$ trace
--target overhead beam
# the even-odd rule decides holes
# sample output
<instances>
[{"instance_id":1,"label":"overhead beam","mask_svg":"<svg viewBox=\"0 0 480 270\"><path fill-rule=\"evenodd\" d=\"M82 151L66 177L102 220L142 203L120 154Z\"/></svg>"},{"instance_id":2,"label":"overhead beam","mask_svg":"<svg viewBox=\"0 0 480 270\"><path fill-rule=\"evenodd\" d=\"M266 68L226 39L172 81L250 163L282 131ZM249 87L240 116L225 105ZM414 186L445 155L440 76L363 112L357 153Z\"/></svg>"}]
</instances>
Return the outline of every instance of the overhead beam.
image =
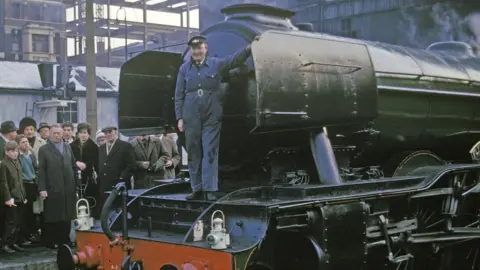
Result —
<instances>
[{"instance_id":1,"label":"overhead beam","mask_svg":"<svg viewBox=\"0 0 480 270\"><path fill-rule=\"evenodd\" d=\"M143 38L143 34L132 33L130 32L128 33L127 34L127 38L133 40L142 40ZM106 29L105 31L96 32L95 35L97 37L102 37L107 38L108 36ZM69 38L73 38L81 36L83 37L85 35L80 35L70 32L65 35ZM114 36L110 35L111 38L124 38L124 36Z\"/></svg>"},{"instance_id":2,"label":"overhead beam","mask_svg":"<svg viewBox=\"0 0 480 270\"><path fill-rule=\"evenodd\" d=\"M187 2L184 0L167 0L167 1L159 3L152 5L146 5L151 9L152 9L156 10L168 8L173 9L178 9L176 8L171 8L170 6L184 2ZM125 3L121 5L124 6L138 8L143 8L143 4L142 1L132 2L125 2L122 0L115 0L116 2L120 2Z\"/></svg>"},{"instance_id":3,"label":"overhead beam","mask_svg":"<svg viewBox=\"0 0 480 270\"><path fill-rule=\"evenodd\" d=\"M176 8L168 7L179 3L186 2L186 0L168 0L168 1L152 5L147 5L147 10L156 11L161 11L177 13L185 12L187 7L186 5ZM128 7L134 8L143 9L143 4L142 0L135 2L126 2L123 0L110 0L110 5ZM68 8L72 7L76 4L75 0L63 0L63 2L66 6ZM198 0L190 0L190 10L196 9L199 5ZM108 4L108 0L94 0L95 4Z\"/></svg>"},{"instance_id":4,"label":"overhead beam","mask_svg":"<svg viewBox=\"0 0 480 270\"><path fill-rule=\"evenodd\" d=\"M186 30L184 27L168 25L150 23L146 25L153 30L152 31L168 32L169 31L182 31ZM144 26L143 22L129 21L127 19L127 25L142 27ZM115 20L110 19L110 25L112 26L119 27L123 27L123 24L120 24ZM124 21L120 21L118 22L122 22Z\"/></svg>"},{"instance_id":5,"label":"overhead beam","mask_svg":"<svg viewBox=\"0 0 480 270\"><path fill-rule=\"evenodd\" d=\"M147 28L149 28L149 32L156 33L176 31L186 31L185 27L178 26L166 25L154 23L147 23ZM97 30L103 29L102 27L107 25L109 22L111 27L124 28L123 20L118 21L114 19L106 20L108 19L101 19L95 22L95 26ZM77 32L81 35L83 35L85 31L85 27L79 28L75 23L67 24L67 29L65 30L70 30L74 32ZM144 27L144 22L128 21L127 19L127 25L130 25L138 27Z\"/></svg>"},{"instance_id":6,"label":"overhead beam","mask_svg":"<svg viewBox=\"0 0 480 270\"><path fill-rule=\"evenodd\" d=\"M154 24L147 24L147 35L151 37L161 33L166 33L176 35L182 33L186 33L186 28L175 26L164 25ZM144 31L144 27L143 23L137 23L131 24L127 21L127 38L132 39L136 39L143 40L143 34L139 33ZM118 29L110 29L110 37L123 37L125 30L125 26L122 24L113 23L109 25ZM76 29L67 29L72 32L67 32L67 36L71 38L74 37L85 36L86 32L86 28L78 29L78 34ZM103 25L99 24L95 31L95 36L102 37L108 37L108 29L100 27ZM189 30L195 33L198 32L198 29L191 29ZM134 31L139 32L138 34L132 32Z\"/></svg>"},{"instance_id":7,"label":"overhead beam","mask_svg":"<svg viewBox=\"0 0 480 270\"><path fill-rule=\"evenodd\" d=\"M85 18L80 18L80 19L73 21L67 22L66 25L66 29L69 30L75 30L81 25L83 26L86 22ZM100 27L106 24L107 23L107 19L99 19L93 23L95 27Z\"/></svg>"},{"instance_id":8,"label":"overhead beam","mask_svg":"<svg viewBox=\"0 0 480 270\"><path fill-rule=\"evenodd\" d=\"M181 13L186 11L186 5L181 7L174 8L170 7L170 6L184 2L187 2L184 0L167 0L169 1L159 3L152 5L146 5L147 10L154 11L160 11L176 13ZM141 9L143 9L143 4L142 0L135 2L126 2L123 0L111 0L110 5ZM198 7L198 0L191 0L190 9L194 6ZM107 4L108 0L97 0L96 3L99 4Z\"/></svg>"},{"instance_id":9,"label":"overhead beam","mask_svg":"<svg viewBox=\"0 0 480 270\"><path fill-rule=\"evenodd\" d=\"M131 31L127 33L127 38L130 39L135 40L139 40L139 41L143 40L143 33L132 33ZM108 34L106 29L101 29L101 31L97 31L95 34L96 37L108 37ZM75 33L71 32L69 32L65 35L69 38L73 38L83 36L85 35L79 35ZM124 38L124 32L123 31L119 32L118 32L116 36L110 35L111 38ZM149 35L148 33L149 41L159 33L150 33ZM195 35L199 33L197 29L196 31L192 31L191 35ZM172 33L168 33L168 35L175 34L177 34L174 32L170 32ZM184 32L184 34L185 38L181 39L182 40L186 39L186 32ZM169 36L169 40L174 39L176 38L170 38ZM137 30L132 30L135 31Z\"/></svg>"}]
</instances>

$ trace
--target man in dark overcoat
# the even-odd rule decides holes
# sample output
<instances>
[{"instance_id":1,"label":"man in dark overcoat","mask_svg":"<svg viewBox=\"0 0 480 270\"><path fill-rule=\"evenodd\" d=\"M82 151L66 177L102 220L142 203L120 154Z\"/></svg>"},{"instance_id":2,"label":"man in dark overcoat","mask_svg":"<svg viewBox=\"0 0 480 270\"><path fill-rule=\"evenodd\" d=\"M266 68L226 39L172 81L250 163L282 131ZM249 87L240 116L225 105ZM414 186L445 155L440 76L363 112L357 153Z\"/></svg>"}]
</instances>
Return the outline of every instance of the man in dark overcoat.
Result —
<instances>
[{"instance_id":1,"label":"man in dark overcoat","mask_svg":"<svg viewBox=\"0 0 480 270\"><path fill-rule=\"evenodd\" d=\"M121 181L129 181L136 166L135 162L133 146L128 142L123 141L118 138L117 129L116 127L111 126L102 129L102 131L105 135L106 139L106 143L99 147L99 166L98 170L99 184L99 204L94 214L95 218L99 218L104 203L108 196L109 195L104 192L111 191L114 186Z\"/></svg>"},{"instance_id":2,"label":"man in dark overcoat","mask_svg":"<svg viewBox=\"0 0 480 270\"><path fill-rule=\"evenodd\" d=\"M37 183L40 196L44 201L44 229L46 244L47 247L56 249L61 244L70 244L69 236L71 227L71 221L76 218L76 203L77 199L76 188L79 186L74 173L78 168L85 169L85 164L80 162L76 162L70 146L62 139L63 135L63 130L60 124L55 124L51 126L50 138L47 144L39 148L38 167L39 172Z\"/></svg>"},{"instance_id":3,"label":"man in dark overcoat","mask_svg":"<svg viewBox=\"0 0 480 270\"><path fill-rule=\"evenodd\" d=\"M134 187L137 189L142 189L154 187L156 184L154 180L164 179L164 168L168 158L168 153L165 149L160 139L152 136L139 136L131 142L134 150L136 165L134 176Z\"/></svg>"}]
</instances>

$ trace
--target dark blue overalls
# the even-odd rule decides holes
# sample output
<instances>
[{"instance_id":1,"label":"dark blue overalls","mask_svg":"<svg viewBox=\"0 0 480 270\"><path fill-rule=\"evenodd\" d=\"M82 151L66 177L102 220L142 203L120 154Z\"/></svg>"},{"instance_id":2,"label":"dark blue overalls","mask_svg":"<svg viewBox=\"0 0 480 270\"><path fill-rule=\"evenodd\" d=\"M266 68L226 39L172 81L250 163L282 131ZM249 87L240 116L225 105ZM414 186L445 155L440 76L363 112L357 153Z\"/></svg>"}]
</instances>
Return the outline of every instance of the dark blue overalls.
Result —
<instances>
[{"instance_id":1,"label":"dark blue overalls","mask_svg":"<svg viewBox=\"0 0 480 270\"><path fill-rule=\"evenodd\" d=\"M175 101L176 120L183 119L188 157L188 165L190 176L190 180L192 191L203 191L210 192L218 190L218 158L221 124L223 110L220 98L220 90L221 74L239 66L243 64L250 55L250 46L248 46L233 55L223 59L208 57L198 66L191 60L184 63L179 70L176 84Z\"/></svg>"}]
</instances>

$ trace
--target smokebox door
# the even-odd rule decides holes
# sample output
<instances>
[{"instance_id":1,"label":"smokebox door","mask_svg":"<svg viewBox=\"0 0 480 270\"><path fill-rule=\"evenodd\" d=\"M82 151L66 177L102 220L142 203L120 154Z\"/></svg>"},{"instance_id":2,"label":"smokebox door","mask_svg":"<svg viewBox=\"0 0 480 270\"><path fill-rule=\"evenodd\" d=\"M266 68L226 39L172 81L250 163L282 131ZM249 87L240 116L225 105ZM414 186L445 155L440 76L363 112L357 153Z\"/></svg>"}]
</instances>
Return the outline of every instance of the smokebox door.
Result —
<instances>
[{"instance_id":1,"label":"smokebox door","mask_svg":"<svg viewBox=\"0 0 480 270\"><path fill-rule=\"evenodd\" d=\"M315 34L298 31L285 32L270 30L262 34L259 41L253 42L252 48L257 86L256 121L256 132L297 128L311 128L326 125L346 124L356 122L371 121L377 114L377 96L376 79L374 70L367 47L359 42L352 39L347 42L328 35Z\"/></svg>"},{"instance_id":2,"label":"smokebox door","mask_svg":"<svg viewBox=\"0 0 480 270\"><path fill-rule=\"evenodd\" d=\"M119 124L119 128L122 133L127 136L150 134L156 134L175 130L176 122L174 112L174 99L175 87L178 70L182 63L181 54L155 51L146 51L128 61L122 66L119 87L119 103L118 108Z\"/></svg>"}]
</instances>

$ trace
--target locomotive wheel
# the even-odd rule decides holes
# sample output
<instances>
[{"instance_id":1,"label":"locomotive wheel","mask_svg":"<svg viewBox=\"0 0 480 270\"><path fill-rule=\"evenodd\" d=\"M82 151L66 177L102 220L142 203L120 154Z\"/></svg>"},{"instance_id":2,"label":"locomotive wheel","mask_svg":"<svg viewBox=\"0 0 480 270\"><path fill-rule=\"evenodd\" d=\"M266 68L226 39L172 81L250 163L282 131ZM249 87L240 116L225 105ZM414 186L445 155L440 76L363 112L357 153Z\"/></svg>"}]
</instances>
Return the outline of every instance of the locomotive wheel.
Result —
<instances>
[{"instance_id":1,"label":"locomotive wheel","mask_svg":"<svg viewBox=\"0 0 480 270\"><path fill-rule=\"evenodd\" d=\"M251 260L247 265L247 270L281 270L304 269L323 269L328 263L325 254L313 237L305 235L301 233L295 232L279 231L281 232L276 232L268 238L262 243L261 248L254 253Z\"/></svg>"},{"instance_id":2,"label":"locomotive wheel","mask_svg":"<svg viewBox=\"0 0 480 270\"><path fill-rule=\"evenodd\" d=\"M480 270L480 241L477 239L459 240L448 242L443 242L426 244L415 247L416 251L415 262L415 269L436 270ZM412 206L415 210L415 215L418 221L418 233L423 233L440 232L445 231L448 216L443 214L446 210L444 209L446 202L443 196L419 199L413 202ZM480 228L480 223L478 220L478 206L480 202L478 195L473 194L469 196L464 196L455 203L457 209L454 216L451 220L451 226L459 228ZM464 187L468 190L477 184L478 174L466 171L451 175L450 178L445 178L443 182L438 183L437 187L447 187L458 184Z\"/></svg>"},{"instance_id":3,"label":"locomotive wheel","mask_svg":"<svg viewBox=\"0 0 480 270\"><path fill-rule=\"evenodd\" d=\"M424 150L418 151L407 151L396 154L392 157L382 166L385 177L406 176L416 169L421 167L430 166L436 166L446 164L443 160L432 152Z\"/></svg>"},{"instance_id":4,"label":"locomotive wheel","mask_svg":"<svg viewBox=\"0 0 480 270\"><path fill-rule=\"evenodd\" d=\"M274 270L271 266L266 263L260 261L258 262L254 262L247 267L247 270Z\"/></svg>"}]
</instances>

